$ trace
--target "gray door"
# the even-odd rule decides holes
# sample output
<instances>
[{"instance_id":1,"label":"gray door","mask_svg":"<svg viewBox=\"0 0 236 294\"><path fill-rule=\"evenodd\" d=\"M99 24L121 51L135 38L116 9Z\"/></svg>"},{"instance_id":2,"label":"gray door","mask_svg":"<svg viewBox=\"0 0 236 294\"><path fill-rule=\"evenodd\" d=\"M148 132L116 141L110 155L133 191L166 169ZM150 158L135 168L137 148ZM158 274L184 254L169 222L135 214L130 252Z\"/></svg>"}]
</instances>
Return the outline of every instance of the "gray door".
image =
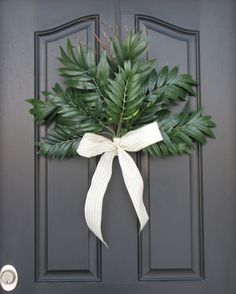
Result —
<instances>
[{"instance_id":1,"label":"gray door","mask_svg":"<svg viewBox=\"0 0 236 294\"><path fill-rule=\"evenodd\" d=\"M6 264L13 264L18 271L19 282L14 294L111 294L191 294L236 294L236 186L235 181L236 159L236 114L235 82L236 70L236 2L232 0L190 0L123 0L119 1L73 0L62 1L44 0L0 0L0 170L0 267ZM55 82L60 80L56 71L58 65L59 45L64 45L67 36L75 43L79 40L96 47L93 32L102 37L102 31L116 24L124 34L126 28L146 31L150 38L149 57L157 58L157 67L179 64L181 71L189 71L199 82L198 97L192 101L192 107L204 105L208 113L212 114L217 123L216 140L211 140L208 145L197 149L194 155L164 159L150 159L138 153L137 161L145 182L144 199L150 215L150 222L139 236L136 216L125 187L117 161L114 162L113 175L105 198L103 231L110 248L103 247L88 230L84 218L83 207L90 180L96 166L96 159L89 160L81 158L59 161L48 161L35 155L34 140L46 130L35 128L24 99L36 96L42 97L41 91L51 88ZM5 293L1 288L0 293Z\"/></svg>"}]
</instances>

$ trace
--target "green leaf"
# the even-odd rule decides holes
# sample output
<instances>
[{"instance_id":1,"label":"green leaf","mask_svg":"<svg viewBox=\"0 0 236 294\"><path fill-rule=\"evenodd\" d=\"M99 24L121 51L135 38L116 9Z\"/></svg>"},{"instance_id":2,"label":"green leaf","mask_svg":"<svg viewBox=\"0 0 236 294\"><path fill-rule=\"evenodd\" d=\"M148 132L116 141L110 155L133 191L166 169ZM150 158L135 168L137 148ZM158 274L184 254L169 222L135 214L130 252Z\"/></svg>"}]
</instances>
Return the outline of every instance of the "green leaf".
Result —
<instances>
[{"instance_id":1,"label":"green leaf","mask_svg":"<svg viewBox=\"0 0 236 294\"><path fill-rule=\"evenodd\" d=\"M87 51L87 64L89 71L93 77L94 76L96 75L96 65L94 52L92 48L90 46Z\"/></svg>"},{"instance_id":2,"label":"green leaf","mask_svg":"<svg viewBox=\"0 0 236 294\"><path fill-rule=\"evenodd\" d=\"M157 81L157 74L156 70L151 70L153 71L149 74L148 79L148 89L149 93L152 92L156 85Z\"/></svg>"},{"instance_id":3,"label":"green leaf","mask_svg":"<svg viewBox=\"0 0 236 294\"><path fill-rule=\"evenodd\" d=\"M54 105L51 101L47 101L36 99L27 99L26 101L32 105L33 107L34 108L30 109L30 113L34 116L37 123L45 123L45 120L47 120L49 124L55 117L57 113L57 106Z\"/></svg>"},{"instance_id":4,"label":"green leaf","mask_svg":"<svg viewBox=\"0 0 236 294\"><path fill-rule=\"evenodd\" d=\"M80 42L77 48L78 59L79 65L82 67L80 68L87 69L88 66L87 65L84 52L83 49L83 47L81 43Z\"/></svg>"},{"instance_id":5,"label":"green leaf","mask_svg":"<svg viewBox=\"0 0 236 294\"><path fill-rule=\"evenodd\" d=\"M69 57L76 63L77 63L77 59L74 53L70 39L68 37L67 42L67 52Z\"/></svg>"},{"instance_id":6,"label":"green leaf","mask_svg":"<svg viewBox=\"0 0 236 294\"><path fill-rule=\"evenodd\" d=\"M97 67L97 77L96 75L98 82L99 80L99 84L103 86L107 85L109 77L109 73L110 69L107 59L106 52L104 51L100 58L100 60Z\"/></svg>"},{"instance_id":7,"label":"green leaf","mask_svg":"<svg viewBox=\"0 0 236 294\"><path fill-rule=\"evenodd\" d=\"M66 84L71 87L77 89L87 90L91 90L96 89L96 84L95 86L92 82L86 81L84 81L80 79L81 80L70 80L66 81Z\"/></svg>"},{"instance_id":8,"label":"green leaf","mask_svg":"<svg viewBox=\"0 0 236 294\"><path fill-rule=\"evenodd\" d=\"M168 78L169 69L168 66L164 66L160 71L157 77L157 88L159 88L163 86L167 80Z\"/></svg>"},{"instance_id":9,"label":"green leaf","mask_svg":"<svg viewBox=\"0 0 236 294\"><path fill-rule=\"evenodd\" d=\"M38 144L40 148L39 149L39 154L42 156L47 156L48 158L55 159L53 158L61 159L71 157L76 155L76 151L79 145L79 144L81 137L76 134L73 129L64 128L60 126L59 126L54 129L50 129L47 133L47 137L41 142Z\"/></svg>"}]
</instances>

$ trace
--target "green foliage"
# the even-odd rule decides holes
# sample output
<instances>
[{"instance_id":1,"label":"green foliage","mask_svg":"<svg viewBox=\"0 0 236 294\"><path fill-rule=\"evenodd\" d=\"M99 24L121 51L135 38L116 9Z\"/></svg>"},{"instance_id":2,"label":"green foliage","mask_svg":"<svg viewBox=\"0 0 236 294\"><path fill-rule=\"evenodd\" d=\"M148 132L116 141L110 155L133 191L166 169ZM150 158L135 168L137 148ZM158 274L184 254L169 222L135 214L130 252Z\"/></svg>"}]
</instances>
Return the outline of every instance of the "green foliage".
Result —
<instances>
[{"instance_id":1,"label":"green foliage","mask_svg":"<svg viewBox=\"0 0 236 294\"><path fill-rule=\"evenodd\" d=\"M30 113L34 116L37 123L39 124L44 123L47 119L49 123L56 115L57 113L57 108L56 106L52 104L50 100L46 101L44 101L36 99L27 99L29 100L25 100L33 105L33 107L34 108L30 109Z\"/></svg>"},{"instance_id":2,"label":"green foliage","mask_svg":"<svg viewBox=\"0 0 236 294\"><path fill-rule=\"evenodd\" d=\"M39 151L39 155L44 156L46 156L51 159L56 158L62 159L66 157L71 157L76 155L76 151L79 145L80 139L80 138L73 128L72 129L58 125L57 127L53 129L49 129L47 133L47 137L44 139L43 143L38 144L40 148Z\"/></svg>"},{"instance_id":3,"label":"green foliage","mask_svg":"<svg viewBox=\"0 0 236 294\"><path fill-rule=\"evenodd\" d=\"M190 96L196 96L195 88L197 84L189 74L180 74L177 66L171 69L165 66L157 72L155 68L155 60L145 60L145 54L148 49L148 41L144 33L129 32L123 41L116 37L111 40L110 48L105 49L100 55L91 48L84 48L81 42L75 49L68 38L66 50L60 47L61 55L58 59L62 65L59 69L59 73L64 79L65 89L56 83L51 92L43 92L46 100L32 99L26 100L34 107L29 111L35 118L36 124L45 125L47 129L46 137L38 143L40 155L52 158L61 158L75 156L77 147L84 133L89 132L104 134L111 137L124 135L128 131L157 120L164 140L148 147L144 151L153 156L165 156L189 153L195 148L196 143L205 144L207 137L215 138L212 129L215 125L210 116L204 116L202 108L195 111L191 110L189 104ZM179 113L173 114L170 107L185 101L185 108Z\"/></svg>"},{"instance_id":4,"label":"green foliage","mask_svg":"<svg viewBox=\"0 0 236 294\"><path fill-rule=\"evenodd\" d=\"M141 74L137 73L137 67L133 66L132 68L130 61L125 61L124 65L124 69L120 67L118 72L114 80L110 79L108 85L108 90L106 90L107 98L105 99L106 107L106 112L110 123L117 125L117 136L121 136L123 131L127 131L127 127L122 131L122 124L130 121L139 113L141 105L145 97L142 94L142 87Z\"/></svg>"},{"instance_id":5,"label":"green foliage","mask_svg":"<svg viewBox=\"0 0 236 294\"><path fill-rule=\"evenodd\" d=\"M173 103L175 104L182 101L188 99L188 95L196 96L196 94L192 87L196 85L196 82L192 79L190 75L186 74L178 74L179 70L177 66L170 70L169 70L168 66L164 66L158 73L154 70L148 78L147 81L147 88L149 93L146 98L147 101L152 101L161 102L167 105Z\"/></svg>"},{"instance_id":6,"label":"green foliage","mask_svg":"<svg viewBox=\"0 0 236 294\"><path fill-rule=\"evenodd\" d=\"M115 37L112 41L111 46L112 59L113 63L122 67L123 67L126 61L130 61L132 65L138 61L144 54L148 49L148 40L146 36L145 36L143 32L133 33L135 32L130 32L127 36L123 42L121 42L119 38Z\"/></svg>"},{"instance_id":7,"label":"green foliage","mask_svg":"<svg viewBox=\"0 0 236 294\"><path fill-rule=\"evenodd\" d=\"M206 137L215 138L211 128L215 127L215 124L212 120L210 116L202 116L203 110L201 107L199 110L193 111L190 110L189 103L187 102L184 109L181 113L173 114L174 115L169 114L159 122L159 126L164 140L160 142L147 147L145 151L154 156L158 156L181 155L185 153L191 153L197 144L194 143L206 144Z\"/></svg>"}]
</instances>

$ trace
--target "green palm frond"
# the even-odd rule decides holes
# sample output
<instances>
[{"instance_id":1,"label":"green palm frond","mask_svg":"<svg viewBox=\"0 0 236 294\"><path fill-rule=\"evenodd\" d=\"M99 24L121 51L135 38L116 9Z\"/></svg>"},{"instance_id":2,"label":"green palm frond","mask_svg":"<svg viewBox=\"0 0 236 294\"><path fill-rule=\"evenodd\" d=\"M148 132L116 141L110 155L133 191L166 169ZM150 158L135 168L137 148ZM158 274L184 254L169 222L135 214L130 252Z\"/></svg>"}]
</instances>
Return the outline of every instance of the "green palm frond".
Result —
<instances>
[{"instance_id":1,"label":"green palm frond","mask_svg":"<svg viewBox=\"0 0 236 294\"><path fill-rule=\"evenodd\" d=\"M189 74L178 74L179 70L177 66L170 70L169 70L168 66L164 66L158 73L154 70L148 77L146 82L146 86L148 93L146 97L146 101L153 101L162 102L167 105L172 104L177 104L177 103L188 99L188 95L196 96L196 92L192 89L195 85L196 87L196 83Z\"/></svg>"},{"instance_id":2,"label":"green palm frond","mask_svg":"<svg viewBox=\"0 0 236 294\"><path fill-rule=\"evenodd\" d=\"M130 61L132 65L138 61L144 54L148 49L148 40L146 36L145 36L143 32L133 33L135 32L130 32L122 43L118 37L116 37L112 40L111 47L112 58L112 62L121 67L124 67L125 62Z\"/></svg>"},{"instance_id":3,"label":"green palm frond","mask_svg":"<svg viewBox=\"0 0 236 294\"><path fill-rule=\"evenodd\" d=\"M94 93L90 93L89 95L85 95L75 89L71 88L67 88L65 93L57 83L53 89L56 95L48 94L48 96L54 105L58 106L58 112L60 124L67 125L70 127L72 126L77 129L78 133L82 134L86 132L90 132L99 133L102 128L99 118L96 117L96 113L100 110L98 110L100 101L100 97Z\"/></svg>"},{"instance_id":4,"label":"green palm frond","mask_svg":"<svg viewBox=\"0 0 236 294\"><path fill-rule=\"evenodd\" d=\"M207 137L214 138L214 134L212 130L216 125L212 120L211 116L203 116L203 107L195 111L191 111L188 103L187 102L184 110L180 113L172 115L169 115L164 119L159 122L159 126L163 137L163 141L157 143L146 148L146 152L153 156L164 157L162 156L177 155L181 155L185 153L190 153L196 147L196 143L203 144L207 143Z\"/></svg>"},{"instance_id":5,"label":"green palm frond","mask_svg":"<svg viewBox=\"0 0 236 294\"><path fill-rule=\"evenodd\" d=\"M38 144L39 148L39 155L42 156L46 156L51 159L58 158L56 159L61 159L75 156L77 148L78 148L81 137L77 134L73 128L71 129L67 127L64 127L60 125L53 129L50 129L47 133L47 137L44 139Z\"/></svg>"},{"instance_id":6,"label":"green palm frond","mask_svg":"<svg viewBox=\"0 0 236 294\"><path fill-rule=\"evenodd\" d=\"M89 47L85 53L81 42L79 45L75 53L71 43L68 38L67 45L67 51L66 53L62 47L60 47L61 55L58 59L63 66L59 68L60 75L65 78L65 82L67 85L77 89L90 91L89 90L96 91L99 95L104 96L104 87L106 87L107 83L110 73L110 67L107 59L106 52L104 51L97 66L96 63L95 53L93 49Z\"/></svg>"},{"instance_id":7,"label":"green palm frond","mask_svg":"<svg viewBox=\"0 0 236 294\"><path fill-rule=\"evenodd\" d=\"M35 120L38 124L42 124L46 122L49 123L54 119L57 114L57 106L54 105L50 100L46 101L41 100L37 99L27 99L26 101L32 105L34 107L30 109L30 113L34 116Z\"/></svg>"},{"instance_id":8,"label":"green palm frond","mask_svg":"<svg viewBox=\"0 0 236 294\"><path fill-rule=\"evenodd\" d=\"M120 68L114 80L109 80L108 90L106 91L107 95L106 104L106 111L110 122L118 126L118 130L117 131L118 135L122 135L120 133L123 123L126 126L138 113L140 111L140 107L144 98L142 95L141 86L142 88L141 75L137 73L137 69L134 65L132 68L130 60L124 63L124 69Z\"/></svg>"}]
</instances>

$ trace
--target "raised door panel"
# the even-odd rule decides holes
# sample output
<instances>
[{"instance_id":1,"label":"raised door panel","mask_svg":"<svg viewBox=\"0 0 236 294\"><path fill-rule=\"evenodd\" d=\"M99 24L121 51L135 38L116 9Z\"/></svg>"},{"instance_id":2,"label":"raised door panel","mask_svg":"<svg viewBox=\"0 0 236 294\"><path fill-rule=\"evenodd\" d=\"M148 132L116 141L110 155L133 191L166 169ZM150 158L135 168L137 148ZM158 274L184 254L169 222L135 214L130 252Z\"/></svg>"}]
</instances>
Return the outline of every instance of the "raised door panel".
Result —
<instances>
[{"instance_id":1,"label":"raised door panel","mask_svg":"<svg viewBox=\"0 0 236 294\"><path fill-rule=\"evenodd\" d=\"M144 196L149 211L150 221L140 238L139 257L139 274L141 280L189 280L202 279L204 275L203 246L203 232L202 228L203 214L202 200L201 171L201 151L199 147L191 156L187 156L159 159L154 159L142 156L140 160L141 168L145 181L145 189ZM152 17L141 15L135 15L135 22L136 30L142 30L149 36L150 48L148 52L148 58L157 58L157 68L159 69L166 65L171 68L178 64L180 72L189 72L197 81L199 78L199 62L198 49L199 35L197 31L192 31L177 27ZM197 97L192 97L191 102L192 108L197 108L200 104L200 95L199 91ZM181 106L175 106L173 110L178 111Z\"/></svg>"},{"instance_id":2,"label":"raised door panel","mask_svg":"<svg viewBox=\"0 0 236 294\"><path fill-rule=\"evenodd\" d=\"M35 154L35 175L36 183L35 188L36 200L36 269L38 281L98 281L100 278L100 247L99 243L93 235L89 231L85 222L83 208L87 190L89 186L90 180L96 164L95 159L88 160L80 157L68 160L48 160ZM77 46L79 40L86 46L92 46L96 52L98 47L93 34L99 34L99 18L97 14L92 16L83 17L55 28L35 33L35 51L36 97L43 99L42 91L50 91L56 82L63 84L57 70L60 64L57 58L60 55L59 46L66 47L66 38L70 38L72 45ZM35 138L43 137L48 128L41 127L36 127Z\"/></svg>"}]
</instances>

